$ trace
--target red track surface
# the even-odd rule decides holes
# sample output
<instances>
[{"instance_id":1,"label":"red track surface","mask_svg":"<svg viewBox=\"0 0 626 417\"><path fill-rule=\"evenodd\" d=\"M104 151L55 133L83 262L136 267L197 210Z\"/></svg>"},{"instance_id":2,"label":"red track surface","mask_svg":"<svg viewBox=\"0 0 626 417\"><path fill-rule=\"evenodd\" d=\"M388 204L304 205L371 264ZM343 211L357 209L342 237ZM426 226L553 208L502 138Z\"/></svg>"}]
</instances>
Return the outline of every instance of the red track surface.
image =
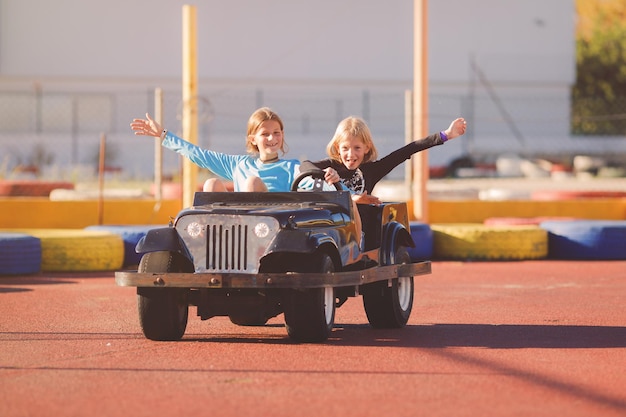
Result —
<instances>
[{"instance_id":1,"label":"red track surface","mask_svg":"<svg viewBox=\"0 0 626 417\"><path fill-rule=\"evenodd\" d=\"M416 301L408 327L398 330L372 330L368 325L360 298L351 299L337 311L336 328L327 344L295 344L288 339L280 316L264 327L237 327L224 317L201 322L191 309L188 330L182 342L154 342L144 339L139 330L134 288L116 288L112 274L53 274L0 278L0 416L158 416L162 415L261 416L571 416L625 416L626 406L626 262L584 262L530 261L491 263L434 262L432 275L416 278Z\"/></svg>"}]
</instances>

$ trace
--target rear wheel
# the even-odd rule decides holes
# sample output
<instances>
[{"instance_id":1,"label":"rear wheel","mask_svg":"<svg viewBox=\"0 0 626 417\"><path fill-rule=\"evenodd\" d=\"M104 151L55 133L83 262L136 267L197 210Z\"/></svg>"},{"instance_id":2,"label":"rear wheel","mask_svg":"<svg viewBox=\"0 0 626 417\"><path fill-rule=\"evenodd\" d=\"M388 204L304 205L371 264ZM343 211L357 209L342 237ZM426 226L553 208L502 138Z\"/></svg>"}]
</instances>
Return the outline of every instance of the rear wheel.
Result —
<instances>
[{"instance_id":1,"label":"rear wheel","mask_svg":"<svg viewBox=\"0 0 626 417\"><path fill-rule=\"evenodd\" d=\"M287 290L285 298L285 319L288 335L297 342L321 342L326 340L333 328L335 312L335 292L333 287L325 287L300 290ZM328 254L319 254L304 272L315 272L330 273L335 271L333 262Z\"/></svg>"},{"instance_id":2,"label":"rear wheel","mask_svg":"<svg viewBox=\"0 0 626 417\"><path fill-rule=\"evenodd\" d=\"M188 319L188 307L189 289L183 288L169 288L137 287L139 318L141 327L146 338L161 341L168 341L181 339L185 331ZM144 254L140 262L138 272L185 272L185 259L177 253L165 251Z\"/></svg>"},{"instance_id":3,"label":"rear wheel","mask_svg":"<svg viewBox=\"0 0 626 417\"><path fill-rule=\"evenodd\" d=\"M364 288L363 295L363 300L364 306L370 325L375 328L400 328L406 325L412 309L414 289L414 285L413 276L395 278L390 281L382 281L371 284ZM395 252L394 257L394 264L403 264L412 262L406 247L400 245Z\"/></svg>"}]
</instances>

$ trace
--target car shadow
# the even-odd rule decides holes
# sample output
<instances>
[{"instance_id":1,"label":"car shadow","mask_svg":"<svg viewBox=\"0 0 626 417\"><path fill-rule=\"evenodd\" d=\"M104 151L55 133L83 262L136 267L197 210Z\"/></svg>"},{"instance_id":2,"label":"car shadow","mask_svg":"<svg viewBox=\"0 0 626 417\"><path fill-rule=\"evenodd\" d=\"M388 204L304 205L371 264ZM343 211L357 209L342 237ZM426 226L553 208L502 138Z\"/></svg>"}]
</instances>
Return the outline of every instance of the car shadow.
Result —
<instances>
[{"instance_id":1,"label":"car shadow","mask_svg":"<svg viewBox=\"0 0 626 417\"><path fill-rule=\"evenodd\" d=\"M616 348L626 347L626 327L610 326L555 325L528 324L451 324L409 325L400 329L373 329L368 325L336 324L329 342L342 345L415 347L424 348L465 347L476 347L498 349L552 348L559 349Z\"/></svg>"},{"instance_id":2,"label":"car shadow","mask_svg":"<svg viewBox=\"0 0 626 417\"><path fill-rule=\"evenodd\" d=\"M33 290L28 288L8 287L0 287L0 294L3 293L11 293L26 292L33 291Z\"/></svg>"},{"instance_id":3,"label":"car shadow","mask_svg":"<svg viewBox=\"0 0 626 417\"><path fill-rule=\"evenodd\" d=\"M326 344L344 346L383 346L408 348L412 347L419 348L472 347L498 349L525 349L530 348L555 349L626 348L626 327L610 326L550 325L503 324L499 325L485 324L451 324L409 325L399 329L375 329L366 324L336 324ZM269 327L283 327L284 325L271 324L257 327L256 331L239 334L187 334L181 342L187 341L217 343L245 343L296 344L286 334L280 335L264 333L263 329Z\"/></svg>"}]
</instances>

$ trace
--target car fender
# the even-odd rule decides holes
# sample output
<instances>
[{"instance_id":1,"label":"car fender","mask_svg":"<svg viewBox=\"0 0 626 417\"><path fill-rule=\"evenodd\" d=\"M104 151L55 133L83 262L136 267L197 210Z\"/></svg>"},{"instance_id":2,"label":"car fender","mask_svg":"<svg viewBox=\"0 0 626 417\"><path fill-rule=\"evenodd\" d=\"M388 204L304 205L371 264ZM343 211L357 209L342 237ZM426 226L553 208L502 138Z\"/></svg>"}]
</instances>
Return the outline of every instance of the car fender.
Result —
<instances>
[{"instance_id":1,"label":"car fender","mask_svg":"<svg viewBox=\"0 0 626 417\"><path fill-rule=\"evenodd\" d=\"M345 256L340 256L340 251L335 238L326 234L319 233L311 235L310 239L315 247L316 251L322 251L328 254L332 259L336 267L344 265L348 263L349 259L348 254L342 254Z\"/></svg>"},{"instance_id":2,"label":"car fender","mask_svg":"<svg viewBox=\"0 0 626 417\"><path fill-rule=\"evenodd\" d=\"M136 246L135 251L140 254L159 251L167 251L179 253L191 261L192 258L184 242L174 227L166 227L149 230L144 237L139 240Z\"/></svg>"},{"instance_id":3,"label":"car fender","mask_svg":"<svg viewBox=\"0 0 626 417\"><path fill-rule=\"evenodd\" d=\"M338 248L337 244L334 238L324 233L315 233L317 234L312 234L309 239L311 243L316 249L324 245L330 244L336 249Z\"/></svg>"},{"instance_id":4,"label":"car fender","mask_svg":"<svg viewBox=\"0 0 626 417\"><path fill-rule=\"evenodd\" d=\"M268 253L275 252L286 252L309 253L313 253L320 247L326 244L330 244L337 249L336 239L327 233L313 233L307 236L301 232L296 230L294 231L283 231L277 235L268 249Z\"/></svg>"},{"instance_id":5,"label":"car fender","mask_svg":"<svg viewBox=\"0 0 626 417\"><path fill-rule=\"evenodd\" d=\"M384 265L389 265L395 262L394 258L396 250L399 246L415 247L415 244L411 235L404 225L395 221L385 224L383 229L382 242L380 250L381 264Z\"/></svg>"},{"instance_id":6,"label":"car fender","mask_svg":"<svg viewBox=\"0 0 626 417\"><path fill-rule=\"evenodd\" d=\"M301 233L280 233L274 240L266 252L263 256L271 256L274 254L298 254L311 255L320 251L328 254L332 259L336 266L343 265L348 262L348 258L344 259L339 255L339 248L337 242L337 238L327 233L314 233L306 236Z\"/></svg>"}]
</instances>

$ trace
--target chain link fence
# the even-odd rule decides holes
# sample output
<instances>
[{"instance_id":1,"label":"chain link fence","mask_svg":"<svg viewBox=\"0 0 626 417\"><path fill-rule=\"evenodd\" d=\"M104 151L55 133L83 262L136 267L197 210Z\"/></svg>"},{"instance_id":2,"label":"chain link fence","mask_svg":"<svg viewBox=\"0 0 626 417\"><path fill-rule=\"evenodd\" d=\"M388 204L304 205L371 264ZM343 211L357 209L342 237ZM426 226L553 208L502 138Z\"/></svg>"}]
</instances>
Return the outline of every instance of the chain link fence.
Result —
<instances>
[{"instance_id":1,"label":"chain link fence","mask_svg":"<svg viewBox=\"0 0 626 417\"><path fill-rule=\"evenodd\" d=\"M95 175L101 134L107 137L106 165L126 178L146 179L152 175L154 141L144 137L134 137L129 127L130 120L154 112L154 90L140 91L86 92L0 92L0 178L9 178L21 167L36 167L36 174L69 179L81 179ZM431 165L445 165L458 158L469 158L488 163L502 153L512 152L531 157L537 156L566 157L582 152L623 156L626 152L626 100L621 101L623 108L605 109L613 130L610 137L570 135L582 133L580 127L597 117L584 114L571 106L568 94L544 89L539 85L531 93L508 90L496 97L479 91L445 92L443 88L433 88L429 100L429 131L444 130L455 117L463 116L468 120L469 128L466 136L429 152ZM363 117L371 127L380 155L384 155L405 144L405 90L398 85L363 88L334 86L252 88L242 87L202 89L197 99L199 126L199 145L226 153L242 153L245 149L245 125L250 114L258 107L268 105L280 114L285 124L285 139L290 150L287 157L303 159L323 159L326 144L330 140L339 121L351 114ZM180 90L164 91L164 126L180 135L182 106ZM175 176L180 170L180 158L167 150L163 155L165 175ZM391 176L397 179L405 174L400 167Z\"/></svg>"}]
</instances>

